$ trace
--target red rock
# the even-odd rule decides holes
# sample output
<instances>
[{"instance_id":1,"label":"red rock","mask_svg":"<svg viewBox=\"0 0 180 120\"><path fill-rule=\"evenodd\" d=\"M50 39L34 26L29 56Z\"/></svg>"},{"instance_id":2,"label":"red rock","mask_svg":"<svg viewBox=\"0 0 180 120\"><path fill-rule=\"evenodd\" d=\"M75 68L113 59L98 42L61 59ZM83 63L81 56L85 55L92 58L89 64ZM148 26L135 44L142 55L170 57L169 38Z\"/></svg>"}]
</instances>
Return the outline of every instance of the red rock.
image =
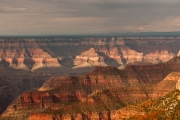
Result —
<instances>
[{"instance_id":1,"label":"red rock","mask_svg":"<svg viewBox=\"0 0 180 120\"><path fill-rule=\"evenodd\" d=\"M35 113L31 114L28 120L54 120L52 116L53 115L43 114L38 113Z\"/></svg>"}]
</instances>

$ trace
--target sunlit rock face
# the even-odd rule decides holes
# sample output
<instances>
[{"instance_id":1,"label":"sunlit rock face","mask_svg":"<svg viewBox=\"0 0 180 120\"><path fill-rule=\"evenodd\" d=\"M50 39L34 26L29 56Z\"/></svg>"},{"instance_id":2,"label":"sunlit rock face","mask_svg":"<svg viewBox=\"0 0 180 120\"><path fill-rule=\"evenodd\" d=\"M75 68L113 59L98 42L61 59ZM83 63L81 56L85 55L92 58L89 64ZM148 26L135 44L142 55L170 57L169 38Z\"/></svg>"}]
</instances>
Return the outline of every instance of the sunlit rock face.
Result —
<instances>
[{"instance_id":1,"label":"sunlit rock face","mask_svg":"<svg viewBox=\"0 0 180 120\"><path fill-rule=\"evenodd\" d=\"M0 54L2 58L1 57L2 61L4 58L4 61L8 62L11 67L17 69L29 70L29 68L24 64L25 54L25 49L5 49L7 50L2 50L1 49Z\"/></svg>"},{"instance_id":2,"label":"sunlit rock face","mask_svg":"<svg viewBox=\"0 0 180 120\"><path fill-rule=\"evenodd\" d=\"M70 69L73 68L78 68L98 66L113 66L122 68L122 66L130 64L140 65L143 64L156 64L160 63L165 62L173 58L178 53L180 44L180 38L164 37L91 37L79 38L73 37L71 38L0 38L0 57L1 61L5 61L10 64L8 65L15 69L21 69L30 71L34 72L40 69L51 68L62 68L62 67Z\"/></svg>"},{"instance_id":3,"label":"sunlit rock face","mask_svg":"<svg viewBox=\"0 0 180 120\"><path fill-rule=\"evenodd\" d=\"M123 61L122 55L120 49L120 47L113 45L111 46L106 47L108 46L95 46L94 48L96 52L98 55L103 57L104 61L105 64L109 66L113 66L118 67L122 65L123 65L123 64L125 61L123 63L122 59Z\"/></svg>"},{"instance_id":4,"label":"sunlit rock face","mask_svg":"<svg viewBox=\"0 0 180 120\"><path fill-rule=\"evenodd\" d=\"M104 38L79 38L73 39L66 38L40 39L22 39L24 40L15 39L8 41L0 41L0 67L1 71L7 68L13 73L16 71L21 71L15 73L23 74L24 70L34 76L34 72L43 69L47 70L50 68L61 68L65 66L76 69L77 68L111 65L115 67L106 67L108 68L95 67L94 71L82 76L74 76L62 78L60 77L53 77L44 83L43 81L48 79L42 77L48 74L41 74L39 85L37 85L37 79L33 77L29 80L26 78L16 83L14 83L22 78L8 78L2 77L0 84L0 92L2 92L0 99L0 113L4 110L11 101L6 101L7 95L11 95L11 100L23 92L23 94L14 102L8 107L4 115L8 120L14 116L13 120L16 119L52 119L62 119L60 118L69 119L86 119L105 119L109 118L113 119L115 115L114 110L121 102L123 102L122 106L127 104L145 100L153 97L158 98L166 94L175 88L177 80L173 74L169 74L174 70L179 71L179 57L175 58L169 62L166 61L172 58L178 53L180 44L179 43L179 38L175 39L157 38L128 38L106 37ZM83 112L76 114L67 114L54 116L49 114L48 112L67 107L59 105L59 103L70 104L73 102L78 102L77 108L87 108L83 105L92 105L96 106L99 105L101 106L92 110L100 109L103 108L110 107L113 109L107 111ZM24 92L34 87L39 87L41 82L45 84L38 89L33 89L32 91ZM125 66L124 70L118 70L116 67L120 67ZM155 65L140 65L143 63L152 64L157 64ZM40 113L44 110L48 110L46 114ZM70 105L65 111L72 110ZM155 83L160 83L155 88L153 87ZM1 66L3 62L8 63L8 64ZM106 91L102 91L105 89L109 89ZM125 113L124 116L129 115ZM133 66L128 66L130 64ZM53 74L50 73L49 76Z\"/></svg>"},{"instance_id":5,"label":"sunlit rock face","mask_svg":"<svg viewBox=\"0 0 180 120\"><path fill-rule=\"evenodd\" d=\"M144 61L148 61L147 62L156 64L160 62L166 62L171 59L176 55L174 54L173 53L168 51L169 50L157 50L148 54L144 55Z\"/></svg>"},{"instance_id":6,"label":"sunlit rock face","mask_svg":"<svg viewBox=\"0 0 180 120\"><path fill-rule=\"evenodd\" d=\"M1 48L0 53L1 59L10 64L9 65L9 66L15 69L19 69L31 71L34 71L41 68L56 67L61 67L61 65L59 63L57 58L54 58L49 54L41 49L37 47L37 43L36 42L32 42L26 41L23 43L20 41L18 42L17 40L16 44L10 44L11 42L5 44L3 44L7 46L5 48L4 46Z\"/></svg>"},{"instance_id":7,"label":"sunlit rock face","mask_svg":"<svg viewBox=\"0 0 180 120\"><path fill-rule=\"evenodd\" d=\"M123 64L122 60L122 56L120 50L117 48L119 47L113 46L111 47L110 47L108 52L106 54L108 57L113 59L119 63L119 64Z\"/></svg>"},{"instance_id":8,"label":"sunlit rock face","mask_svg":"<svg viewBox=\"0 0 180 120\"><path fill-rule=\"evenodd\" d=\"M108 66L104 63L104 59L103 57L98 55L95 51L94 48L92 48L89 50L84 52L80 55L76 56L75 60L74 61L74 65L77 65L73 68L89 67L96 66Z\"/></svg>"},{"instance_id":9,"label":"sunlit rock face","mask_svg":"<svg viewBox=\"0 0 180 120\"><path fill-rule=\"evenodd\" d=\"M32 60L35 62L31 70L32 71L36 70L40 68L51 67L61 67L61 66L58 62L57 58L55 58L51 57L48 53L45 52L41 49L33 49L30 51L31 57L32 55Z\"/></svg>"},{"instance_id":10,"label":"sunlit rock face","mask_svg":"<svg viewBox=\"0 0 180 120\"><path fill-rule=\"evenodd\" d=\"M131 63L138 62L142 62L143 60L143 53L140 53L127 47L125 47L121 48L121 49L123 57L126 61L126 64Z\"/></svg>"},{"instance_id":11,"label":"sunlit rock face","mask_svg":"<svg viewBox=\"0 0 180 120\"><path fill-rule=\"evenodd\" d=\"M180 78L179 78L177 83L176 84L176 89L180 90Z\"/></svg>"},{"instance_id":12,"label":"sunlit rock face","mask_svg":"<svg viewBox=\"0 0 180 120\"><path fill-rule=\"evenodd\" d=\"M180 49L177 55L177 57L180 57Z\"/></svg>"},{"instance_id":13,"label":"sunlit rock face","mask_svg":"<svg viewBox=\"0 0 180 120\"><path fill-rule=\"evenodd\" d=\"M148 65L136 66L134 65L126 67L124 70L120 70L114 67L95 67L93 71L83 75L75 76L53 76L42 85L42 87L37 90L27 91L22 94L15 102L6 109L6 112L3 113L1 118L8 118L10 115L12 119L16 118L23 119L37 119L42 118L46 119L55 118L78 118L80 119L85 117L89 119L95 119L108 118L114 119L117 114L116 110L126 106L126 105L133 104L139 102L144 101L151 98L158 98L163 96L174 89L178 78L177 79L178 72L171 73L173 68L175 72L180 69L175 69L171 66L166 66L166 64L158 64L156 65ZM120 116L124 116L129 115L126 109L121 111ZM136 111L130 109L129 111L133 116ZM25 112L22 114L17 114L22 111ZM42 114L42 110L45 110ZM54 115L55 112L58 115ZM142 114L143 112L139 113Z\"/></svg>"}]
</instances>

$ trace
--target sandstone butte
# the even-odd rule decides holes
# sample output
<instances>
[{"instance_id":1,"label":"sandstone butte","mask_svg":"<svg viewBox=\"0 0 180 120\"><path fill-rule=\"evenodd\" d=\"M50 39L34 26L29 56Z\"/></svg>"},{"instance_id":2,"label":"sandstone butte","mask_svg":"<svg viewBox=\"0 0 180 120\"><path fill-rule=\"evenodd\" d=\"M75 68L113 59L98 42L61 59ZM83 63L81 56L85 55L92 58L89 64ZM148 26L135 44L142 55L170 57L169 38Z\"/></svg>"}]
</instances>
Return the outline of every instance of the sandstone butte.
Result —
<instances>
[{"instance_id":1,"label":"sandstone butte","mask_svg":"<svg viewBox=\"0 0 180 120\"><path fill-rule=\"evenodd\" d=\"M91 48L91 49L82 53L81 55L77 56L76 57L74 61L74 65L77 65L73 68L81 68L86 67L90 66L88 67L95 66L108 66L104 63L104 59L103 56L99 56L95 51L94 48Z\"/></svg>"}]
</instances>

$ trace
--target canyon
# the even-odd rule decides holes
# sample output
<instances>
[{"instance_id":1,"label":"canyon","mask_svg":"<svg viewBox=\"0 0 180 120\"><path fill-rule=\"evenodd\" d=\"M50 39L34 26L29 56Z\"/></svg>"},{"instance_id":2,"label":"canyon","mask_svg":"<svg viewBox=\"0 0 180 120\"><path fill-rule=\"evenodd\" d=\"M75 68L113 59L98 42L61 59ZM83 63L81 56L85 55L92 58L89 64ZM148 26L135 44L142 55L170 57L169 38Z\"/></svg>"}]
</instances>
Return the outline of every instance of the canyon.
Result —
<instances>
[{"instance_id":1,"label":"canyon","mask_svg":"<svg viewBox=\"0 0 180 120\"><path fill-rule=\"evenodd\" d=\"M51 71L54 69L58 69L55 71L62 72L67 71L72 68L81 68L99 66L104 66L109 65L107 66L121 67L125 65L132 64L156 64L161 62L165 62L171 59L178 54L179 48L179 37L118 37L109 37L89 38L74 37L70 38L0 38L0 58L1 62L5 62L9 64L9 67L16 69L21 69L33 72L37 71L46 72Z\"/></svg>"},{"instance_id":2,"label":"canyon","mask_svg":"<svg viewBox=\"0 0 180 120\"><path fill-rule=\"evenodd\" d=\"M130 108L124 108L124 107L142 102L151 99L155 100L159 98L176 89L176 84L179 78L180 73L178 68L173 65L168 65L168 62L155 65L145 65L139 66L131 65L127 66L124 70L120 70L115 67L95 67L93 71L90 72L83 75L75 76L53 76L48 80L38 89L25 92L14 101L6 110L1 117L2 120L11 119L25 119L36 120L40 118L43 118L48 120L53 119L57 120L88 119L118 119L119 114L122 114L119 116L132 116L136 114L143 115L145 114L143 110L135 111L140 108L135 109L134 107Z\"/></svg>"},{"instance_id":3,"label":"canyon","mask_svg":"<svg viewBox=\"0 0 180 120\"><path fill-rule=\"evenodd\" d=\"M95 37L93 38L76 37L72 38L0 38L0 72L2 73L0 76L0 92L1 96L0 103L0 112L3 112L0 119L4 120L11 119L22 119L37 120L41 118L49 120L53 119L57 120L90 119L118 119L119 116L133 116L139 114L140 116L145 114L144 110L138 106L129 106L145 101L149 99L156 100L176 89L176 84L180 75L179 71L180 67L179 46L180 44L179 37Z\"/></svg>"}]
</instances>

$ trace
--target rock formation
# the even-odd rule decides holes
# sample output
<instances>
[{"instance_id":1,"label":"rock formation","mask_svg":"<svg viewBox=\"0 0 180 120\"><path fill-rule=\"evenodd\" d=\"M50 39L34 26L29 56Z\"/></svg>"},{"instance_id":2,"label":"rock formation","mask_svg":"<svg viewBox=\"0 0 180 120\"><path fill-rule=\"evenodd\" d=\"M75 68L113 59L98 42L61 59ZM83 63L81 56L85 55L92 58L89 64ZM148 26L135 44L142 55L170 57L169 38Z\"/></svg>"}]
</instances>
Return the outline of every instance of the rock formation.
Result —
<instances>
[{"instance_id":1,"label":"rock formation","mask_svg":"<svg viewBox=\"0 0 180 120\"><path fill-rule=\"evenodd\" d=\"M115 46L110 46L109 48L105 46L101 46L95 49L98 54L103 56L104 60L107 65L109 65L117 67L123 64L124 64L122 60L123 60L123 58L121 54L121 49L120 51L119 47Z\"/></svg>"},{"instance_id":2,"label":"rock formation","mask_svg":"<svg viewBox=\"0 0 180 120\"><path fill-rule=\"evenodd\" d=\"M45 52L41 49L34 49L30 50L30 53L32 57L32 60L35 62L31 70L32 71L36 70L40 68L45 68L45 67L49 68L53 67L57 68L62 66L58 63L58 62L57 58L55 58L51 57L48 53Z\"/></svg>"},{"instance_id":3,"label":"rock formation","mask_svg":"<svg viewBox=\"0 0 180 120\"><path fill-rule=\"evenodd\" d=\"M1 76L0 74L0 96L1 94L0 101L0 113L2 113L6 108L14 99L25 91L32 89L37 88L41 86L42 86L43 82L50 77L48 76L36 76L32 77L24 75L25 76L21 75L17 76L17 73L16 76L13 76L12 73L10 77L10 75L8 76ZM18 70L19 74L23 74L23 72Z\"/></svg>"},{"instance_id":4,"label":"rock formation","mask_svg":"<svg viewBox=\"0 0 180 120\"><path fill-rule=\"evenodd\" d=\"M105 66L105 65L118 67L130 64L142 65L143 64L156 64L167 61L174 57L178 53L179 49L179 38L165 37L106 37L78 38L73 38L0 38L0 59L5 61L9 63L10 67L17 69L36 71L39 69L48 68L59 68L61 67L74 68L98 66ZM87 57L90 55L91 57Z\"/></svg>"},{"instance_id":5,"label":"rock formation","mask_svg":"<svg viewBox=\"0 0 180 120\"><path fill-rule=\"evenodd\" d=\"M74 63L75 67L74 68L90 67L95 66L107 66L104 62L104 61L103 57L98 55L95 51L94 48L92 48L89 50L84 52L80 55L76 56L75 61L74 59Z\"/></svg>"},{"instance_id":6,"label":"rock formation","mask_svg":"<svg viewBox=\"0 0 180 120\"><path fill-rule=\"evenodd\" d=\"M180 50L177 54L177 57L180 57Z\"/></svg>"},{"instance_id":7,"label":"rock formation","mask_svg":"<svg viewBox=\"0 0 180 120\"><path fill-rule=\"evenodd\" d=\"M169 53L169 51L168 50L164 50L160 51L158 50L156 51L155 51L151 53L145 55L144 57L144 61L150 62L151 63L156 64L160 62L166 62L171 59L175 56L173 53Z\"/></svg>"},{"instance_id":8,"label":"rock formation","mask_svg":"<svg viewBox=\"0 0 180 120\"><path fill-rule=\"evenodd\" d=\"M39 68L50 67L61 67L61 66L58 62L57 58L55 58L51 57L48 53L44 52L43 50L38 48L28 49L19 49L9 50L12 48L9 48L0 53L2 57L1 59L3 59L7 62L8 62L11 67L16 69L29 70L33 71L39 69ZM30 67L31 63L33 65L31 69Z\"/></svg>"},{"instance_id":9,"label":"rock formation","mask_svg":"<svg viewBox=\"0 0 180 120\"><path fill-rule=\"evenodd\" d=\"M176 84L176 89L180 90L180 79L178 79L178 82Z\"/></svg>"},{"instance_id":10,"label":"rock formation","mask_svg":"<svg viewBox=\"0 0 180 120\"><path fill-rule=\"evenodd\" d=\"M166 70L166 66L160 65L127 66L124 70L119 70L114 67L96 67L93 71L81 76L63 76L52 77L47 81L44 84L39 90L34 90L23 93L13 104L8 107L6 111L1 117L1 119L6 119L9 115L11 119L17 118L22 119L37 119L41 117L57 119L64 118L70 119L74 118L78 119L93 118L97 118L99 119L108 116L113 119L119 114L116 110L131 104L139 103L153 97L157 99L158 98L163 96L165 92L160 90L156 93L153 86L158 86L159 82L173 69L176 70L173 67ZM176 80L176 76L173 72L165 78L165 81ZM166 93L172 91L176 87L169 87L169 89L166 89ZM130 109L128 110L131 111L132 115L136 114L136 110ZM121 111L121 115L126 116L128 113ZM139 115L142 115L144 111L140 111L142 113L138 112ZM18 114L22 111L27 111L22 114ZM40 113L43 111L45 113Z\"/></svg>"},{"instance_id":11,"label":"rock formation","mask_svg":"<svg viewBox=\"0 0 180 120\"><path fill-rule=\"evenodd\" d=\"M124 118L128 117L130 119L148 119L146 120L155 119L171 119L175 120L179 119L179 113L180 107L179 100L180 92L179 90L175 90L171 92L170 92L166 95L159 99L154 101L150 100L144 102L138 105L134 106L133 107L134 112L138 114L132 115L134 114L129 114L125 117ZM139 114L142 113L144 114Z\"/></svg>"},{"instance_id":12,"label":"rock formation","mask_svg":"<svg viewBox=\"0 0 180 120\"><path fill-rule=\"evenodd\" d=\"M136 107L130 107L122 110L121 108L129 105L134 104L150 99L157 99L174 90L178 79L176 76L179 75L180 63L179 57L173 57L178 53L180 44L179 40L180 38L156 37L106 37L102 38L97 38L13 38L0 38L0 72L3 74L0 74L0 113L9 105L5 112L1 115L0 119L28 119L35 120L40 118L47 119L115 119L119 112L118 109L121 109L120 116L128 116L128 113L122 111L130 111L132 117L135 114L142 117L147 112L143 109L138 109L139 112L136 111ZM57 76L56 74L48 80L46 79L55 72L59 73L61 68L68 68L68 72L64 73L64 75L68 75L69 69L75 66L74 70L80 67L92 67L96 66L93 71L83 75L71 74L77 76ZM118 70L116 67L122 67L122 65L126 67L122 70ZM111 65L115 67L102 67L101 66ZM42 88L30 90L30 89L42 86L40 87ZM16 97L17 97L11 104L9 103ZM43 86L40 85L46 80ZM29 69L33 72L28 72ZM36 72L41 70L43 72Z\"/></svg>"},{"instance_id":13,"label":"rock formation","mask_svg":"<svg viewBox=\"0 0 180 120\"><path fill-rule=\"evenodd\" d=\"M136 52L135 50L131 50L131 49L127 47L125 47L121 48L121 49L123 57L126 61L126 64L132 63L131 64L135 62L142 62L143 60L143 53Z\"/></svg>"}]
</instances>

